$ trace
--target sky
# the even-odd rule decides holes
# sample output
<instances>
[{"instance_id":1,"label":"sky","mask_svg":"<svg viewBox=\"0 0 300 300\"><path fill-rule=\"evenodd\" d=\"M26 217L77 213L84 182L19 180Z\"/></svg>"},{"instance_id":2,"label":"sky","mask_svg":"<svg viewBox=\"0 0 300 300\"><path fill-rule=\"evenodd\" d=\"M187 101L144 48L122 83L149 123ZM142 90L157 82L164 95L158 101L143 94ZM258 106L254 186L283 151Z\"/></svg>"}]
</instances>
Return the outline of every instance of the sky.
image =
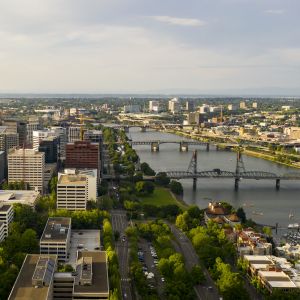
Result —
<instances>
[{"instance_id":1,"label":"sky","mask_svg":"<svg viewBox=\"0 0 300 300\"><path fill-rule=\"evenodd\" d=\"M239 92L274 93L281 90L287 92L300 94L300 0L25 0L0 0L0 93L172 93L181 92L190 93L235 91Z\"/></svg>"}]
</instances>

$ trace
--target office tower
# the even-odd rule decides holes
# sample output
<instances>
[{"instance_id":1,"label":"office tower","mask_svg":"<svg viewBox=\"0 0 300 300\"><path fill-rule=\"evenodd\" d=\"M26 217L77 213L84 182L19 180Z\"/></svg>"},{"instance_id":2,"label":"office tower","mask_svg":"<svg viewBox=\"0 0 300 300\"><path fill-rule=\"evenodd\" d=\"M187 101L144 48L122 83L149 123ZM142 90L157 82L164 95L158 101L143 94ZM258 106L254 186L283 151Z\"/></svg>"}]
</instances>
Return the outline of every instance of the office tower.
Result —
<instances>
[{"instance_id":1,"label":"office tower","mask_svg":"<svg viewBox=\"0 0 300 300\"><path fill-rule=\"evenodd\" d=\"M45 154L45 163L57 163L58 157L59 139L58 137L50 136L40 141L38 151L40 152L44 152Z\"/></svg>"},{"instance_id":2,"label":"office tower","mask_svg":"<svg viewBox=\"0 0 300 300\"><path fill-rule=\"evenodd\" d=\"M0 203L0 222L4 223L4 236L7 237L9 232L9 227L11 223L12 222L14 217L14 213L13 206L8 204Z\"/></svg>"},{"instance_id":3,"label":"office tower","mask_svg":"<svg viewBox=\"0 0 300 300\"><path fill-rule=\"evenodd\" d=\"M94 143L98 143L100 144L102 143L103 135L101 130L86 130L84 133L84 140L89 141Z\"/></svg>"},{"instance_id":4,"label":"office tower","mask_svg":"<svg viewBox=\"0 0 300 300\"><path fill-rule=\"evenodd\" d=\"M9 149L11 149L19 146L19 141L18 134L16 133L8 133L7 128L7 126L0 126L0 151L4 151L7 153Z\"/></svg>"},{"instance_id":5,"label":"office tower","mask_svg":"<svg viewBox=\"0 0 300 300\"><path fill-rule=\"evenodd\" d=\"M55 137L57 136L56 132L53 131L49 129L44 129L42 130L34 130L32 133L32 137L33 143L32 148L37 151L38 151L39 147L41 141L48 138L49 137Z\"/></svg>"},{"instance_id":6,"label":"office tower","mask_svg":"<svg viewBox=\"0 0 300 300\"><path fill-rule=\"evenodd\" d=\"M38 189L42 194L44 191L44 182L45 160L45 153L36 151L32 149L11 149L8 154L8 182L18 182L23 181L27 184L29 184L30 189Z\"/></svg>"},{"instance_id":7,"label":"office tower","mask_svg":"<svg viewBox=\"0 0 300 300\"><path fill-rule=\"evenodd\" d=\"M30 116L28 122L26 126L27 130L27 142L28 144L32 144L33 142L33 131L40 130L41 128L40 118L35 116Z\"/></svg>"},{"instance_id":8,"label":"office tower","mask_svg":"<svg viewBox=\"0 0 300 300\"><path fill-rule=\"evenodd\" d=\"M10 134L18 134L19 142L20 145L24 145L26 144L27 136L26 122L18 120L12 119L7 119L5 120L4 120L2 125L7 127L7 133Z\"/></svg>"},{"instance_id":9,"label":"office tower","mask_svg":"<svg viewBox=\"0 0 300 300\"><path fill-rule=\"evenodd\" d=\"M228 106L228 110L231 111L236 111L238 108L239 107L235 104L229 104Z\"/></svg>"},{"instance_id":10,"label":"office tower","mask_svg":"<svg viewBox=\"0 0 300 300\"><path fill-rule=\"evenodd\" d=\"M57 137L58 135L59 139L59 149L58 153L60 161L61 160L65 160L66 154L66 144L68 139L67 136L67 129L64 127L53 126L52 128L51 126L51 131L54 131Z\"/></svg>"},{"instance_id":11,"label":"office tower","mask_svg":"<svg viewBox=\"0 0 300 300\"><path fill-rule=\"evenodd\" d=\"M246 109L247 108L246 103L245 101L241 101L240 104L240 109Z\"/></svg>"},{"instance_id":12,"label":"office tower","mask_svg":"<svg viewBox=\"0 0 300 300\"><path fill-rule=\"evenodd\" d=\"M190 101L186 101L186 105L185 109L190 112L193 111L194 111L195 108L194 103L195 102Z\"/></svg>"},{"instance_id":13,"label":"office tower","mask_svg":"<svg viewBox=\"0 0 300 300\"><path fill-rule=\"evenodd\" d=\"M64 174L59 173L58 177L57 190L57 209L78 210L86 210L88 201L96 201L97 197L97 169L83 172L72 170L65 170L66 173Z\"/></svg>"},{"instance_id":14,"label":"office tower","mask_svg":"<svg viewBox=\"0 0 300 300\"><path fill-rule=\"evenodd\" d=\"M178 98L175 98L171 99L168 103L168 107L169 111L173 112L171 113L176 113L180 111L181 110L180 103Z\"/></svg>"},{"instance_id":15,"label":"office tower","mask_svg":"<svg viewBox=\"0 0 300 300\"><path fill-rule=\"evenodd\" d=\"M0 151L0 184L5 179L5 175L6 161L6 153L4 151Z\"/></svg>"},{"instance_id":16,"label":"office tower","mask_svg":"<svg viewBox=\"0 0 300 300\"><path fill-rule=\"evenodd\" d=\"M101 172L100 151L100 147L99 143L93 143L89 141L76 141L73 143L67 143L66 148L66 156L65 167L67 168L96 169L98 170L98 179Z\"/></svg>"},{"instance_id":17,"label":"office tower","mask_svg":"<svg viewBox=\"0 0 300 300\"><path fill-rule=\"evenodd\" d=\"M80 127L73 127L73 126L68 128L68 141L71 142L80 141L80 131L81 133Z\"/></svg>"},{"instance_id":18,"label":"office tower","mask_svg":"<svg viewBox=\"0 0 300 300\"><path fill-rule=\"evenodd\" d=\"M158 101L153 100L149 101L149 110L150 112L154 112L158 113L160 110L159 101Z\"/></svg>"}]
</instances>

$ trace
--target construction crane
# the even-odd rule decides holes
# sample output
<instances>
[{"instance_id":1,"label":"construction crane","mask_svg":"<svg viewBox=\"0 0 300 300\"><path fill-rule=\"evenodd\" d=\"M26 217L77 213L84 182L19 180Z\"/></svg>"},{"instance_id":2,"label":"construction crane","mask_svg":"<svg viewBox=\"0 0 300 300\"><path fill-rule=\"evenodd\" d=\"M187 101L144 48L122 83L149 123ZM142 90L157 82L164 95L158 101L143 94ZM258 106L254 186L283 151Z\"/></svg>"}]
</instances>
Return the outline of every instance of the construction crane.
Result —
<instances>
[{"instance_id":1,"label":"construction crane","mask_svg":"<svg viewBox=\"0 0 300 300\"><path fill-rule=\"evenodd\" d=\"M77 118L76 119L80 120L80 140L83 141L84 137L84 125L85 125L84 121L88 120L92 121L96 121L94 119L85 117L84 116L83 114L79 114L81 115Z\"/></svg>"}]
</instances>

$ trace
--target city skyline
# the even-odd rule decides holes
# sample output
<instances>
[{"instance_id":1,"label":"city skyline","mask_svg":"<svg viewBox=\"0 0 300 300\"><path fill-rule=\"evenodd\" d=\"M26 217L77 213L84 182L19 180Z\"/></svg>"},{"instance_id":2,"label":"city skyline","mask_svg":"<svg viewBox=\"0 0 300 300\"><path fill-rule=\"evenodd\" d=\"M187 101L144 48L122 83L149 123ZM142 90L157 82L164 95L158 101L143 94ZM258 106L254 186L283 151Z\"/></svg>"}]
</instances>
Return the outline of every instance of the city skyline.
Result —
<instances>
[{"instance_id":1,"label":"city skyline","mask_svg":"<svg viewBox=\"0 0 300 300\"><path fill-rule=\"evenodd\" d=\"M171 93L194 94L208 93L213 94L300 95L298 84L300 77L299 69L300 65L299 24L297 17L300 5L297 1L220 0L216 1L152 1L136 0L88 1L77 0L69 1L26 1L14 0L2 2L0 6L0 62L2 73L0 87L0 93Z\"/></svg>"}]
</instances>

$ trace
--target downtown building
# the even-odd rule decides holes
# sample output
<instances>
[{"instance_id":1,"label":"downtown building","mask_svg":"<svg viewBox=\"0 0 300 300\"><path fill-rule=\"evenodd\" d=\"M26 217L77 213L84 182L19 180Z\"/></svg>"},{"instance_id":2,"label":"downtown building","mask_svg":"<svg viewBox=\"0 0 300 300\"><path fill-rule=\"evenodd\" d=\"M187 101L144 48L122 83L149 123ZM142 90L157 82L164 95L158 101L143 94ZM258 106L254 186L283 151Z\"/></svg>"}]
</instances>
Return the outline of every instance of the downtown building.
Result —
<instances>
[{"instance_id":1,"label":"downtown building","mask_svg":"<svg viewBox=\"0 0 300 300\"><path fill-rule=\"evenodd\" d=\"M14 217L14 213L13 206L8 204L0 203L0 242L1 242L8 236L9 232L9 227Z\"/></svg>"},{"instance_id":2,"label":"downtown building","mask_svg":"<svg viewBox=\"0 0 300 300\"><path fill-rule=\"evenodd\" d=\"M19 145L26 145L27 137L27 126L26 122L20 120L14 119L7 119L2 122L2 125L7 127L7 133L10 134L16 134L18 135Z\"/></svg>"},{"instance_id":3,"label":"downtown building","mask_svg":"<svg viewBox=\"0 0 300 300\"><path fill-rule=\"evenodd\" d=\"M32 149L11 149L8 154L8 183L24 181L25 184L29 184L30 189L36 189L43 194L44 190L44 183L45 161L45 153L36 151Z\"/></svg>"},{"instance_id":4,"label":"downtown building","mask_svg":"<svg viewBox=\"0 0 300 300\"><path fill-rule=\"evenodd\" d=\"M96 201L97 197L97 170L84 170L66 169L64 174L60 173L58 174L57 193L57 209L78 210L87 210L87 201Z\"/></svg>"},{"instance_id":5,"label":"downtown building","mask_svg":"<svg viewBox=\"0 0 300 300\"><path fill-rule=\"evenodd\" d=\"M88 141L76 141L73 143L67 143L66 148L66 156L65 167L69 169L69 168L82 169L97 169L98 175L97 173L98 181L100 180L101 168L100 149L101 147L99 143L95 143Z\"/></svg>"}]
</instances>

